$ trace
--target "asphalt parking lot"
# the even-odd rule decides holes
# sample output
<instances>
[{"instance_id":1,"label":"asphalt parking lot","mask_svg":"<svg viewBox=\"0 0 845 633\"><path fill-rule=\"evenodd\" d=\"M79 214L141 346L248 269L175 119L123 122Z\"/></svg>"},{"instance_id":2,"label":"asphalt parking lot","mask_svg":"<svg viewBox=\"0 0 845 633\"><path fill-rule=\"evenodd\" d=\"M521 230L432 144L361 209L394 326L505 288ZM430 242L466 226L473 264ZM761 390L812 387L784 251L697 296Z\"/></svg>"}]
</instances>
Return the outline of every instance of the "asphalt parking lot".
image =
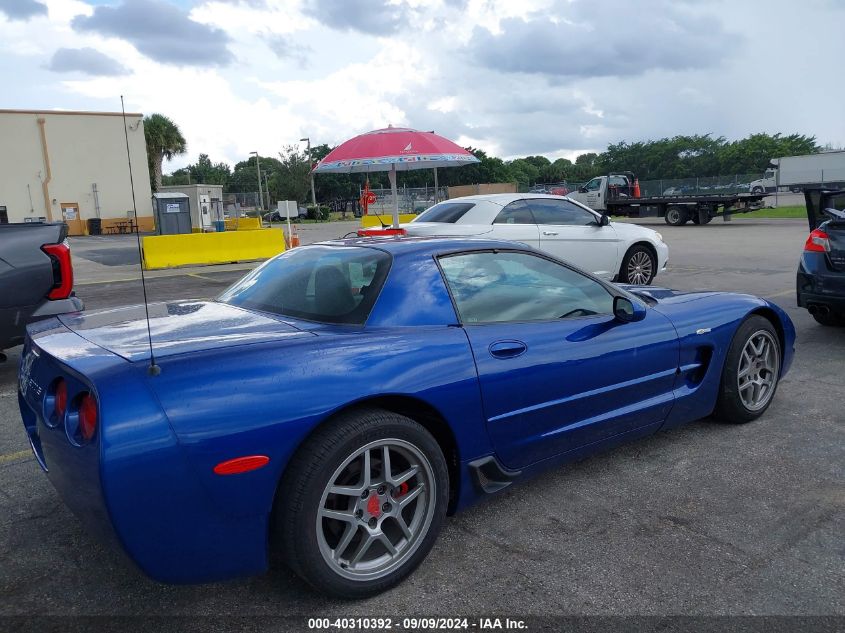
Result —
<instances>
[{"instance_id":1,"label":"asphalt parking lot","mask_svg":"<svg viewBox=\"0 0 845 633\"><path fill-rule=\"evenodd\" d=\"M438 543L420 569L396 589L370 600L354 603L328 600L306 589L290 572L279 568L259 577L205 586L164 586L148 580L88 535L59 499L31 455L18 417L15 375L19 351L0 367L0 614L247 616L262 615L379 616L529 614L603 615L845 614L845 410L845 329L823 328L795 306L794 281L796 262L808 232L805 220L742 220L681 227L656 226L670 246L670 267L655 283L681 289L705 288L749 292L770 298L788 311L798 330L796 359L767 414L755 423L730 427L703 420L555 471L506 491L448 520ZM85 258L85 245L74 245L79 294L92 309L140 302L140 285L127 277L127 263L111 266ZM151 300L212 297L244 272L242 268L218 267L153 275L149 288Z\"/></svg>"}]
</instances>

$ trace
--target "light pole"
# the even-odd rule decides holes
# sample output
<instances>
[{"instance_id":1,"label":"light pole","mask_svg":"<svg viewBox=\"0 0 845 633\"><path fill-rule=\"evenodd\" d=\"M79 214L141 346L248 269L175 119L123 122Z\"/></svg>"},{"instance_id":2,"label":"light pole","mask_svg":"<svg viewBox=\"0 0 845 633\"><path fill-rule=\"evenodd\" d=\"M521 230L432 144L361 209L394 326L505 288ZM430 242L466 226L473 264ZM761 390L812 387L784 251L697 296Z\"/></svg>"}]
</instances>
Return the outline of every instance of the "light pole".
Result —
<instances>
[{"instance_id":1,"label":"light pole","mask_svg":"<svg viewBox=\"0 0 845 633\"><path fill-rule=\"evenodd\" d=\"M264 180L266 197L267 207L268 212L271 208L271 202L269 189L268 178L268 174L267 170L262 172Z\"/></svg>"},{"instance_id":2,"label":"light pole","mask_svg":"<svg viewBox=\"0 0 845 633\"><path fill-rule=\"evenodd\" d=\"M264 204L262 191L261 184L261 177L259 157L257 150L249 153L256 156L256 165L258 184L259 204L259 208L262 212L264 209Z\"/></svg>"},{"instance_id":3,"label":"light pole","mask_svg":"<svg viewBox=\"0 0 845 633\"><path fill-rule=\"evenodd\" d=\"M313 165L311 153L310 137L300 138L300 142L307 142L307 150L309 169L310 180L312 200L312 206L314 207L315 219L319 222L320 216L316 201L314 177L312 170L313 169Z\"/></svg>"}]
</instances>

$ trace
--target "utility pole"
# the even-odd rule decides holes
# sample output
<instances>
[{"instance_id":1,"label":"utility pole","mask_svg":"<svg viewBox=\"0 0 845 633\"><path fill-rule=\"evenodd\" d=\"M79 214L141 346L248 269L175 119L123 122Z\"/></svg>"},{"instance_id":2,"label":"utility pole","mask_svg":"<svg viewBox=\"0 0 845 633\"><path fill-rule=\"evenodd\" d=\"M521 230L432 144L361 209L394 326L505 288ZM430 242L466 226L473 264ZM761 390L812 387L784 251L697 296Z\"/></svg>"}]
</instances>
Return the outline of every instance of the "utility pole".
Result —
<instances>
[{"instance_id":1,"label":"utility pole","mask_svg":"<svg viewBox=\"0 0 845 633\"><path fill-rule=\"evenodd\" d=\"M307 152L309 168L312 202L314 209L315 217L318 222L320 219L320 215L317 206L315 191L315 185L313 171L312 173L313 165L311 150L310 137L300 138L300 142L307 142Z\"/></svg>"},{"instance_id":2,"label":"utility pole","mask_svg":"<svg viewBox=\"0 0 845 633\"><path fill-rule=\"evenodd\" d=\"M258 183L259 207L262 212L264 209L264 204L261 183L261 177L259 157L257 150L249 153L256 156L256 166Z\"/></svg>"}]
</instances>

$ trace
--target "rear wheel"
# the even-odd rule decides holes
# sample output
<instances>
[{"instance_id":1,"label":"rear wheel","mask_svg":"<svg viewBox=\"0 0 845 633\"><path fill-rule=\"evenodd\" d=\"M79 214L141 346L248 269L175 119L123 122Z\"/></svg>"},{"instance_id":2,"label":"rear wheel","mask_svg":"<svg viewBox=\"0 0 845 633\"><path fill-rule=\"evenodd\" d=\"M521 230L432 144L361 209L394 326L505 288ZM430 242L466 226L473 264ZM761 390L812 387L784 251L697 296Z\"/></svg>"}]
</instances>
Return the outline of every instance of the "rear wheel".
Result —
<instances>
[{"instance_id":1,"label":"rear wheel","mask_svg":"<svg viewBox=\"0 0 845 633\"><path fill-rule=\"evenodd\" d=\"M623 258L619 276L620 282L637 285L648 285L652 282L657 271L657 259L651 250L647 247L641 244L632 246Z\"/></svg>"},{"instance_id":2,"label":"rear wheel","mask_svg":"<svg viewBox=\"0 0 845 633\"><path fill-rule=\"evenodd\" d=\"M722 421L732 423L746 423L758 418L768 408L775 394L779 377L781 362L781 350L777 333L769 320L759 315L752 315L741 324L734 336L723 367L719 395L714 413L714 417Z\"/></svg>"},{"instance_id":3,"label":"rear wheel","mask_svg":"<svg viewBox=\"0 0 845 633\"><path fill-rule=\"evenodd\" d=\"M280 534L285 560L296 573L319 591L346 598L361 598L377 594L397 584L415 569L431 549L445 517L448 497L448 472L445 459L436 441L424 427L407 417L377 409L368 409L342 415L314 434L296 454L283 480L274 512L276 528Z\"/></svg>"},{"instance_id":4,"label":"rear wheel","mask_svg":"<svg viewBox=\"0 0 845 633\"><path fill-rule=\"evenodd\" d=\"M679 226L685 224L688 219L686 210L682 207L678 206L671 206L667 208L664 219L666 223L672 226Z\"/></svg>"}]
</instances>

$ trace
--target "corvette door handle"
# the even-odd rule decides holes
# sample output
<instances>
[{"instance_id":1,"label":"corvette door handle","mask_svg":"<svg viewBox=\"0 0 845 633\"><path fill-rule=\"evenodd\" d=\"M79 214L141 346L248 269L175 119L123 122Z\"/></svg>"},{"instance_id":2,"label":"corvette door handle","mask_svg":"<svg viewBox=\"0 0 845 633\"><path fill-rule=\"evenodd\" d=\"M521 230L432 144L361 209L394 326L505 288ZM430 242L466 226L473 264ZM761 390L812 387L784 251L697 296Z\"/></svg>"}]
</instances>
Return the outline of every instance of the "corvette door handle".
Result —
<instances>
[{"instance_id":1,"label":"corvette door handle","mask_svg":"<svg viewBox=\"0 0 845 633\"><path fill-rule=\"evenodd\" d=\"M501 359L514 358L524 353L527 349L527 345L521 341L511 340L499 341L490 345L489 350L492 356Z\"/></svg>"},{"instance_id":2,"label":"corvette door handle","mask_svg":"<svg viewBox=\"0 0 845 633\"><path fill-rule=\"evenodd\" d=\"M558 234L557 232L545 231L543 231L543 235L548 236L557 236Z\"/></svg>"}]
</instances>

